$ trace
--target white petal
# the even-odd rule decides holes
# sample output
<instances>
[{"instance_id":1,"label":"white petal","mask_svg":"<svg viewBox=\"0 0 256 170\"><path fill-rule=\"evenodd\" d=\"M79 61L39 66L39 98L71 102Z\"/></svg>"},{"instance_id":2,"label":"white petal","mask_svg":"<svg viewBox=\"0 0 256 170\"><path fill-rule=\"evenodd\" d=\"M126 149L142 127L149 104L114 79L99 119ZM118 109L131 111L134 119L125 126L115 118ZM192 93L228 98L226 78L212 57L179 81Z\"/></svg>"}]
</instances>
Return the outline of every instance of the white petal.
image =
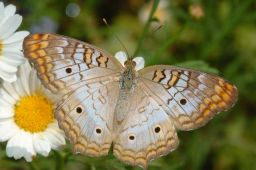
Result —
<instances>
[{"instance_id":1,"label":"white petal","mask_svg":"<svg viewBox=\"0 0 256 170\"><path fill-rule=\"evenodd\" d=\"M124 64L127 59L127 55L124 51L120 51L116 53L115 56L124 67Z\"/></svg>"},{"instance_id":2,"label":"white petal","mask_svg":"<svg viewBox=\"0 0 256 170\"><path fill-rule=\"evenodd\" d=\"M22 17L19 15L15 14L15 15L10 17L2 26L1 28L0 26L0 39L4 39L10 36L13 32L17 30L17 29L20 25L22 20Z\"/></svg>"},{"instance_id":3,"label":"white petal","mask_svg":"<svg viewBox=\"0 0 256 170\"><path fill-rule=\"evenodd\" d=\"M0 2L0 23L3 21L4 17L4 6L3 2Z\"/></svg>"},{"instance_id":4,"label":"white petal","mask_svg":"<svg viewBox=\"0 0 256 170\"><path fill-rule=\"evenodd\" d=\"M44 87L41 82L37 76L37 74L35 70L33 71L35 76L35 80L34 80L36 84L36 90L40 90L39 91L43 89Z\"/></svg>"},{"instance_id":5,"label":"white petal","mask_svg":"<svg viewBox=\"0 0 256 170\"><path fill-rule=\"evenodd\" d=\"M29 80L29 75L31 70L31 66L29 64L27 60L26 61L23 65L22 64L19 70L20 80L22 84L22 86L24 90L26 95L30 95L31 94L30 92L29 85L31 82Z\"/></svg>"},{"instance_id":6,"label":"white petal","mask_svg":"<svg viewBox=\"0 0 256 170\"><path fill-rule=\"evenodd\" d=\"M4 45L3 52L19 52L20 51L21 53L22 47L22 41L17 41L19 42L16 42L8 44L4 44L3 47Z\"/></svg>"},{"instance_id":7,"label":"white petal","mask_svg":"<svg viewBox=\"0 0 256 170\"><path fill-rule=\"evenodd\" d=\"M13 117L14 113L13 108L10 106L8 107L4 106L6 107L1 107L0 110L0 119L4 119Z\"/></svg>"},{"instance_id":8,"label":"white petal","mask_svg":"<svg viewBox=\"0 0 256 170\"><path fill-rule=\"evenodd\" d=\"M7 99L2 96L7 93L6 92L3 88L0 88L0 97L1 95L0 99L0 103L1 107L3 107L7 106L8 107L13 105L13 103L9 102L11 101L5 100ZM8 93L7 92L8 96L9 97L10 97ZM13 100L12 97L11 100Z\"/></svg>"},{"instance_id":9,"label":"white petal","mask_svg":"<svg viewBox=\"0 0 256 170\"><path fill-rule=\"evenodd\" d=\"M23 63L20 67L19 74L22 76L26 76L28 78L31 72L32 71L36 71L32 69L30 64L29 63L27 59L25 59L24 65Z\"/></svg>"},{"instance_id":10,"label":"white petal","mask_svg":"<svg viewBox=\"0 0 256 170\"><path fill-rule=\"evenodd\" d=\"M29 76L29 80L30 84L29 82L30 90L33 91L31 92L36 91L37 85L36 81L37 77L37 75L32 71L31 71Z\"/></svg>"},{"instance_id":11,"label":"white petal","mask_svg":"<svg viewBox=\"0 0 256 170\"><path fill-rule=\"evenodd\" d=\"M6 141L8 140L16 134L17 134L18 130L19 131L17 127L13 121L13 119L6 119L3 121L1 121L0 126L0 140L1 142Z\"/></svg>"},{"instance_id":12,"label":"white petal","mask_svg":"<svg viewBox=\"0 0 256 170\"><path fill-rule=\"evenodd\" d=\"M4 6L3 2L0 2L0 13L3 12L4 12Z\"/></svg>"},{"instance_id":13,"label":"white petal","mask_svg":"<svg viewBox=\"0 0 256 170\"><path fill-rule=\"evenodd\" d=\"M18 133L10 139L7 144L6 148L6 152L8 157L14 157L16 159L20 159L25 152L25 149L22 147L18 147L17 145L22 142L20 141L19 137L20 139L20 134Z\"/></svg>"},{"instance_id":14,"label":"white petal","mask_svg":"<svg viewBox=\"0 0 256 170\"><path fill-rule=\"evenodd\" d=\"M15 105L16 101L14 97L13 99L13 96L9 94L9 93L2 89L0 89L0 91L1 99L7 102L12 106Z\"/></svg>"},{"instance_id":15,"label":"white petal","mask_svg":"<svg viewBox=\"0 0 256 170\"><path fill-rule=\"evenodd\" d=\"M8 19L15 14L16 11L16 7L14 5L10 4L11 5L6 6L4 10L4 15L6 19Z\"/></svg>"},{"instance_id":16,"label":"white petal","mask_svg":"<svg viewBox=\"0 0 256 170\"><path fill-rule=\"evenodd\" d=\"M135 70L137 71L143 68L144 68L145 62L144 58L142 57L137 57L132 60L136 62Z\"/></svg>"},{"instance_id":17,"label":"white petal","mask_svg":"<svg viewBox=\"0 0 256 170\"><path fill-rule=\"evenodd\" d=\"M6 56L1 59L1 60L7 64L10 65L16 66L16 67L22 64L23 62L24 64L25 58L20 58L22 57L13 59L9 56Z\"/></svg>"},{"instance_id":18,"label":"white petal","mask_svg":"<svg viewBox=\"0 0 256 170\"><path fill-rule=\"evenodd\" d=\"M12 106L12 105L2 98L0 98L0 107L8 107ZM1 94L0 93L0 95L1 95Z\"/></svg>"},{"instance_id":19,"label":"white petal","mask_svg":"<svg viewBox=\"0 0 256 170\"><path fill-rule=\"evenodd\" d=\"M21 76L20 78L18 78L14 84L14 88L16 89L17 93L20 97L27 96L27 94L24 88L23 84L21 80Z\"/></svg>"},{"instance_id":20,"label":"white petal","mask_svg":"<svg viewBox=\"0 0 256 170\"><path fill-rule=\"evenodd\" d=\"M2 59L2 61L10 65L12 65L16 67L24 63L26 59L25 58L22 53L18 52L4 52ZM1 59L1 55L0 57ZM1 67L0 69L1 71Z\"/></svg>"},{"instance_id":21,"label":"white petal","mask_svg":"<svg viewBox=\"0 0 256 170\"><path fill-rule=\"evenodd\" d=\"M51 147L49 141L46 139L45 138L42 134L38 133L40 134L34 134L33 137L33 143L36 153L38 153L44 156L48 156L49 152L51 151Z\"/></svg>"},{"instance_id":22,"label":"white petal","mask_svg":"<svg viewBox=\"0 0 256 170\"><path fill-rule=\"evenodd\" d=\"M57 122L54 122L54 124L49 125L49 129L48 127L44 133L46 138L47 138L51 145L51 148L55 149L55 150L60 148L61 147L66 144L64 134L62 130L61 130L56 126Z\"/></svg>"},{"instance_id":23,"label":"white petal","mask_svg":"<svg viewBox=\"0 0 256 170\"><path fill-rule=\"evenodd\" d=\"M27 31L18 31L20 32L16 32L8 38L3 41L3 44L8 44L20 41L22 42L24 38L28 35L29 35L29 32Z\"/></svg>"},{"instance_id":24,"label":"white petal","mask_svg":"<svg viewBox=\"0 0 256 170\"><path fill-rule=\"evenodd\" d=\"M21 131L19 132L9 140L7 144L6 151L8 157L14 157L14 159L19 159L23 157L27 160L26 161L30 162L32 161L32 157L36 154L33 147L32 136L30 133L24 132L23 130L19 130Z\"/></svg>"},{"instance_id":25,"label":"white petal","mask_svg":"<svg viewBox=\"0 0 256 170\"><path fill-rule=\"evenodd\" d=\"M12 73L16 73L17 71L17 67L10 65L9 65L6 63L0 60L0 66L1 70L7 72Z\"/></svg>"},{"instance_id":26,"label":"white petal","mask_svg":"<svg viewBox=\"0 0 256 170\"><path fill-rule=\"evenodd\" d=\"M11 96L12 96L13 99L17 101L18 101L20 97L18 95L15 88L14 87L12 83L4 82L3 85L3 89Z\"/></svg>"},{"instance_id":27,"label":"white petal","mask_svg":"<svg viewBox=\"0 0 256 170\"><path fill-rule=\"evenodd\" d=\"M14 52L10 51L12 52L7 52L3 51L3 56L7 57L14 60L20 59L18 60L22 60L21 59L25 60L25 59L22 52L21 51L16 49Z\"/></svg>"},{"instance_id":28,"label":"white petal","mask_svg":"<svg viewBox=\"0 0 256 170\"><path fill-rule=\"evenodd\" d=\"M13 82L17 80L16 74L12 73L8 73L3 71L0 69L0 77L4 80L8 82Z\"/></svg>"},{"instance_id":29,"label":"white petal","mask_svg":"<svg viewBox=\"0 0 256 170\"><path fill-rule=\"evenodd\" d=\"M35 71L36 70L31 70L29 77L29 80L30 84L29 82L30 89L32 92L36 91L39 86L37 75Z\"/></svg>"}]
</instances>

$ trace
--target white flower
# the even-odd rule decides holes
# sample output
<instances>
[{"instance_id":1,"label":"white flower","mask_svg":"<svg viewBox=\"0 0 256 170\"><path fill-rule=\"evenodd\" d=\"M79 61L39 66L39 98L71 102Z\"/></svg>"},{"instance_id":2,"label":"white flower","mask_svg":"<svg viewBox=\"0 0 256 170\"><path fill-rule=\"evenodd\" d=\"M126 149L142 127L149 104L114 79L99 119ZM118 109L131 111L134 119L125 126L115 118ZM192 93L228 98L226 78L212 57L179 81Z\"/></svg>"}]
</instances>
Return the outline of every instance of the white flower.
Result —
<instances>
[{"instance_id":1,"label":"white flower","mask_svg":"<svg viewBox=\"0 0 256 170\"><path fill-rule=\"evenodd\" d=\"M132 60L136 63L135 70L137 71L143 68L144 68L145 63L144 58L139 56L139 57L132 58L134 59ZM124 51L120 51L115 54L115 58L117 58L120 63L124 66L125 61L128 59L127 55Z\"/></svg>"},{"instance_id":2,"label":"white flower","mask_svg":"<svg viewBox=\"0 0 256 170\"><path fill-rule=\"evenodd\" d=\"M20 65L25 61L21 51L22 47L22 43L25 36L29 34L27 31L23 31L15 32L20 25L22 21L22 17L20 16L21 15L15 14L16 8L14 5L9 5L5 7L4 8L4 4L0 1L0 78L1 78L6 81L11 82L15 81L18 78L16 77L17 67Z\"/></svg>"},{"instance_id":3,"label":"white flower","mask_svg":"<svg viewBox=\"0 0 256 170\"><path fill-rule=\"evenodd\" d=\"M57 96L51 95L51 93L44 88L37 77L36 73L27 62L21 66L18 72L18 77L15 83L4 82L0 91L0 141L3 142L7 141L6 151L8 157L14 157L14 159L19 159L23 157L28 161L31 161L35 157L37 153L46 157L52 149L57 149L65 144L65 140L64 133L59 128L57 122L54 118L54 104L57 100Z\"/></svg>"}]
</instances>

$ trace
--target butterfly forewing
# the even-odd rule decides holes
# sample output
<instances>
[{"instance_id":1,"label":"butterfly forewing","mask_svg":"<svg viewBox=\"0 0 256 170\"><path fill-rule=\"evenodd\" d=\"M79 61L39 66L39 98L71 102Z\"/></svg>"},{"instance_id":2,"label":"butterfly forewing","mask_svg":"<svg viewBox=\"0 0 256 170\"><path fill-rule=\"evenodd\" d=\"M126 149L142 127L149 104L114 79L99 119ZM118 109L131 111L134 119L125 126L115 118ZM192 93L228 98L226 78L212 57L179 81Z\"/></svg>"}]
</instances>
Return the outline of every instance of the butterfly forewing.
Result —
<instances>
[{"instance_id":1,"label":"butterfly forewing","mask_svg":"<svg viewBox=\"0 0 256 170\"><path fill-rule=\"evenodd\" d=\"M59 92L62 90L67 90L74 83L80 83L80 81L86 81L92 79L96 77L109 75L118 72L122 68L121 64L108 54L97 48L93 46L83 42L74 39L52 34L33 34L25 38L23 45L24 53L27 58L34 63L37 70L39 78L41 79L45 86L55 93Z\"/></svg>"},{"instance_id":2,"label":"butterfly forewing","mask_svg":"<svg viewBox=\"0 0 256 170\"><path fill-rule=\"evenodd\" d=\"M237 91L236 87L223 79L217 76L188 69L176 67L159 65L160 66L154 66L148 67L144 69L139 72L140 76L140 80L146 85L149 90L149 92L162 107L163 107L166 112L172 119L176 127L181 130L191 130L202 126L210 120L213 116L222 111L225 111L233 106L237 99Z\"/></svg>"}]
</instances>

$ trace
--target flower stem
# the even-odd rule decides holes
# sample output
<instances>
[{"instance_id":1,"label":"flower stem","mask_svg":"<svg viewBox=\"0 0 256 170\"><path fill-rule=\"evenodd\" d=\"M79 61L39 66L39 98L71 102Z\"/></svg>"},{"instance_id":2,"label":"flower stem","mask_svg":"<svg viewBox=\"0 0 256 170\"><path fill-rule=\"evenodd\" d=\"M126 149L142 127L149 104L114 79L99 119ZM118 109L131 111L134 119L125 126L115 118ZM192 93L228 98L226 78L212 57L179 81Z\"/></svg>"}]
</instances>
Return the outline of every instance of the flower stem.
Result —
<instances>
[{"instance_id":1,"label":"flower stem","mask_svg":"<svg viewBox=\"0 0 256 170\"><path fill-rule=\"evenodd\" d=\"M152 20L154 14L156 10L160 0L154 0L149 16L147 21L145 25L144 26L141 36L140 36L138 44L133 56L137 56L145 39L147 34L148 33L150 24Z\"/></svg>"},{"instance_id":2,"label":"flower stem","mask_svg":"<svg viewBox=\"0 0 256 170\"><path fill-rule=\"evenodd\" d=\"M64 157L63 157L62 153L57 151L56 154L56 170L63 170L64 169L65 161Z\"/></svg>"}]
</instances>

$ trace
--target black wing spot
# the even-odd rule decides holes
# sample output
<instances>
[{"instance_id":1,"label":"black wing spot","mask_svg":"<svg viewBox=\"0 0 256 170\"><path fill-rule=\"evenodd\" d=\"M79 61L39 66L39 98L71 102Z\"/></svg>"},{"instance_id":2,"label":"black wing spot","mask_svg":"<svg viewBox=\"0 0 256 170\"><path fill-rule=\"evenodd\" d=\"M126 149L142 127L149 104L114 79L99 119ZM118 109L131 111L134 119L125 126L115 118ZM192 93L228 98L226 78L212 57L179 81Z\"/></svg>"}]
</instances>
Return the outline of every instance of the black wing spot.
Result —
<instances>
[{"instance_id":1,"label":"black wing spot","mask_svg":"<svg viewBox=\"0 0 256 170\"><path fill-rule=\"evenodd\" d=\"M162 129L158 126L156 127L155 127L154 131L155 129L155 133L159 133L161 130Z\"/></svg>"},{"instance_id":2,"label":"black wing spot","mask_svg":"<svg viewBox=\"0 0 256 170\"><path fill-rule=\"evenodd\" d=\"M129 138L130 140L134 140L135 138L135 136L134 135L130 135Z\"/></svg>"},{"instance_id":3,"label":"black wing spot","mask_svg":"<svg viewBox=\"0 0 256 170\"><path fill-rule=\"evenodd\" d=\"M76 108L76 112L80 114L80 112L81 114L83 110L80 106Z\"/></svg>"},{"instance_id":4,"label":"black wing spot","mask_svg":"<svg viewBox=\"0 0 256 170\"><path fill-rule=\"evenodd\" d=\"M70 68L66 68L66 73L70 74L71 72L72 74L72 69Z\"/></svg>"},{"instance_id":5,"label":"black wing spot","mask_svg":"<svg viewBox=\"0 0 256 170\"><path fill-rule=\"evenodd\" d=\"M180 104L185 105L187 102L187 100L185 99L181 99L180 102Z\"/></svg>"},{"instance_id":6,"label":"black wing spot","mask_svg":"<svg viewBox=\"0 0 256 170\"><path fill-rule=\"evenodd\" d=\"M96 132L97 134L101 134L102 132L103 131L99 128L96 128Z\"/></svg>"}]
</instances>

